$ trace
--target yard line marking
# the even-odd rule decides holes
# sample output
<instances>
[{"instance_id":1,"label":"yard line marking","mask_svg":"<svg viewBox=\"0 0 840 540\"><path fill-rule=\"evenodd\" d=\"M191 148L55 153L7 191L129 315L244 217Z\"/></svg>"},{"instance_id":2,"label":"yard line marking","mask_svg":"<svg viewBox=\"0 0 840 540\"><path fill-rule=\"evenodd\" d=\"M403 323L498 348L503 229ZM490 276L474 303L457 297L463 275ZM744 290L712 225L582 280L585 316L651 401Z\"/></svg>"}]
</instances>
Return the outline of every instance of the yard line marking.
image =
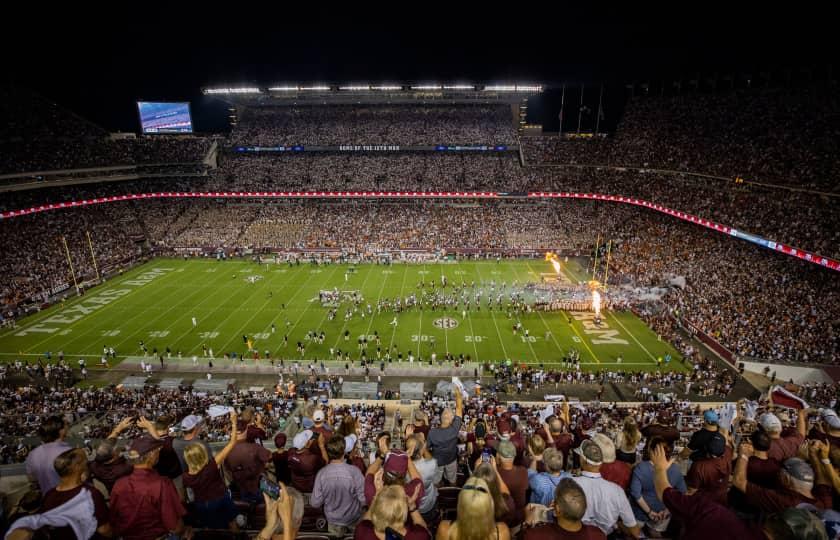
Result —
<instances>
[{"instance_id":1,"label":"yard line marking","mask_svg":"<svg viewBox=\"0 0 840 540\"><path fill-rule=\"evenodd\" d=\"M648 355L656 363L656 359L644 345L637 339L633 333L629 331L623 323L621 323L615 315L608 311L607 315L612 317L614 321L618 323L625 331Z\"/></svg>"},{"instance_id":2,"label":"yard line marking","mask_svg":"<svg viewBox=\"0 0 840 540\"><path fill-rule=\"evenodd\" d=\"M403 294L404 287L407 276L408 270L408 263L403 260L404 269L404 273L399 295L400 302L402 302ZM389 346L388 351L390 352L392 348L397 328L396 324L392 332L392 337ZM398 315L394 312L395 318Z\"/></svg>"},{"instance_id":3,"label":"yard line marking","mask_svg":"<svg viewBox=\"0 0 840 540\"><path fill-rule=\"evenodd\" d=\"M558 350L562 355L563 350L556 338L550 327L544 318L541 311L537 311L539 317L545 327L547 331L551 332L551 336L552 340L558 348ZM528 268L530 268L534 271L529 261L527 264Z\"/></svg>"},{"instance_id":4,"label":"yard line marking","mask_svg":"<svg viewBox=\"0 0 840 540\"><path fill-rule=\"evenodd\" d=\"M497 332L500 342L501 347L506 360L510 359L509 358L506 348L504 345L504 339L503 339L499 328L495 318L495 314L491 310L490 314ZM476 266L476 271L479 277L480 283L482 280L479 268L480 264L479 262ZM482 290L483 292L483 285Z\"/></svg>"}]
</instances>

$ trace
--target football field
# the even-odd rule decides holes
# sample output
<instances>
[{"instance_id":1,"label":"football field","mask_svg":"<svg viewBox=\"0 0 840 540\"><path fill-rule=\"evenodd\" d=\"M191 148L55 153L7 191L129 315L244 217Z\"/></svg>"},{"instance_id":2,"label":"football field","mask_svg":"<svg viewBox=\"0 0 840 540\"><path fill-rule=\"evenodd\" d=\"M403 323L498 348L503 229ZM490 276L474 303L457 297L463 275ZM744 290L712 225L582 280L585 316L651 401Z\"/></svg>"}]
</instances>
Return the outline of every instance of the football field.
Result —
<instances>
[{"instance_id":1,"label":"football field","mask_svg":"<svg viewBox=\"0 0 840 540\"><path fill-rule=\"evenodd\" d=\"M399 354L428 362L433 352L440 361L447 352L483 363L507 361L558 367L564 355L575 348L585 369L618 368L617 357L622 356L620 367L631 370L655 370L657 357L673 356L669 369L684 369L678 353L631 313L606 311L601 326L592 323L592 313L535 312L518 315L495 303L490 310L485 301L491 287L524 290L525 284L539 282L542 275L554 273L550 264L541 260L464 261L427 264L360 265L262 264L244 260L180 259L155 259L88 291L83 295L19 321L16 328L0 332L0 360L43 358L49 352L54 362L60 350L73 366L77 357L86 356L88 366L96 366L105 346L114 348L118 358L143 355L139 344L143 341L150 355L156 347L158 354L203 358L205 346L217 359L226 354L266 357L318 361L330 358L330 349L346 352L357 362L363 349L369 361L390 352L395 363ZM467 285L467 297L482 291L482 307L435 309L413 307L396 314L387 308L378 313L376 301L430 292L431 281L436 284L435 292L450 294L455 286ZM561 266L565 276L574 283L585 280L585 273L576 261ZM333 319L328 316L332 308L319 300L319 292L339 291ZM353 308L352 294L361 295L360 309L348 318L345 313ZM324 334L323 344L307 338L308 333ZM366 350L358 345L363 336L369 341ZM303 355L298 351L297 342L304 344ZM443 275L449 287L440 288ZM521 329L514 334L514 324L521 323Z\"/></svg>"}]
</instances>

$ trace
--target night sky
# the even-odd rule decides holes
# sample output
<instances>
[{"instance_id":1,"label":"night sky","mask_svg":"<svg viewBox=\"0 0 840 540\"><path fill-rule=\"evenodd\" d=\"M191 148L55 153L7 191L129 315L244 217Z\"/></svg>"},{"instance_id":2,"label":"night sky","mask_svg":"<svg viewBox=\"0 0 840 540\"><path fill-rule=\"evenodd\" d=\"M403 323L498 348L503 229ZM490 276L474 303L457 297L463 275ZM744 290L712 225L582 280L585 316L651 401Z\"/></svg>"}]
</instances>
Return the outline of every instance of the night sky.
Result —
<instances>
[{"instance_id":1,"label":"night sky","mask_svg":"<svg viewBox=\"0 0 840 540\"><path fill-rule=\"evenodd\" d=\"M233 3L218 7L206 2L194 7L173 9L170 5L138 4L131 11L85 11L73 4L72 8L22 7L19 13L7 12L2 37L2 79L35 91L113 131L138 131L136 100L191 100L197 131L217 132L225 125L224 106L199 94L201 86L225 83L325 82L330 83L427 82L526 82L587 84L621 88L623 83L772 70L807 67L825 70L837 48L830 13L745 10L744 14L702 3L702 10L607 10L600 12L563 7L551 12L544 3L510 3L521 10L490 3L474 6L470 13L454 13L446 3L413 4L395 3L364 12L323 10L299 11L281 5L274 9ZM538 103L535 108L545 117L531 120L550 122L557 105Z\"/></svg>"}]
</instances>

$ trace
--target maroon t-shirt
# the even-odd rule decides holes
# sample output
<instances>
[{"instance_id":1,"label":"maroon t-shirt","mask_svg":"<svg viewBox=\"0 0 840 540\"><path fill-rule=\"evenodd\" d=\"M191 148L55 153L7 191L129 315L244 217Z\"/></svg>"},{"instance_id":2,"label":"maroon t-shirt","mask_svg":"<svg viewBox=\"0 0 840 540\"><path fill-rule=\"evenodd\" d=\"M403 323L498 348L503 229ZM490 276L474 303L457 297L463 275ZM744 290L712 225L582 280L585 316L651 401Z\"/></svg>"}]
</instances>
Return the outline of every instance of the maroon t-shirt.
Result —
<instances>
[{"instance_id":1,"label":"maroon t-shirt","mask_svg":"<svg viewBox=\"0 0 840 540\"><path fill-rule=\"evenodd\" d=\"M89 467L92 477L101 481L109 492L112 490L115 483L119 478L130 474L133 470L133 466L127 462L124 458L120 458L112 463L107 463L99 461L94 461L90 463Z\"/></svg>"},{"instance_id":2,"label":"maroon t-shirt","mask_svg":"<svg viewBox=\"0 0 840 540\"><path fill-rule=\"evenodd\" d=\"M100 491L88 485L83 484L71 490L65 491L58 491L55 487L47 492L43 499L41 507L39 511L41 513L54 509L66 503L78 495L82 489L87 489L91 494L94 505L94 516L97 521L97 528L107 524L109 521L109 510L106 502ZM77 540L73 529L69 525L64 527L56 527L50 533L51 540ZM97 533L93 538L101 538Z\"/></svg>"},{"instance_id":3,"label":"maroon t-shirt","mask_svg":"<svg viewBox=\"0 0 840 540\"><path fill-rule=\"evenodd\" d=\"M430 430L430 426L425 424L420 425L414 424L414 433L422 433L424 436L427 441L428 439L429 432Z\"/></svg>"},{"instance_id":4,"label":"maroon t-shirt","mask_svg":"<svg viewBox=\"0 0 840 540\"><path fill-rule=\"evenodd\" d=\"M814 498L807 498L796 492L785 489L772 489L762 488L753 484L748 484L745 494L747 504L757 509L770 513L780 512L788 508L794 508L800 504L805 503L813 505L820 509L832 509L832 489L826 485L816 485L812 491Z\"/></svg>"},{"instance_id":5,"label":"maroon t-shirt","mask_svg":"<svg viewBox=\"0 0 840 540\"><path fill-rule=\"evenodd\" d=\"M778 486L779 482L779 474L782 464L778 461L772 458L762 459L752 455L749 459L747 469L747 481L766 488L774 488Z\"/></svg>"},{"instance_id":6,"label":"maroon t-shirt","mask_svg":"<svg viewBox=\"0 0 840 540\"><path fill-rule=\"evenodd\" d=\"M579 531L573 532L565 530L555 523L544 523L532 528L528 528L524 529L524 533L523 540L606 540L605 534L597 527L589 525L583 525Z\"/></svg>"},{"instance_id":7,"label":"maroon t-shirt","mask_svg":"<svg viewBox=\"0 0 840 540\"><path fill-rule=\"evenodd\" d=\"M508 487L514 502L517 517L521 523L524 518L524 509L527 504L527 490L529 486L527 469L519 466L514 466L512 470L507 470L500 467L498 469L499 475Z\"/></svg>"},{"instance_id":8,"label":"maroon t-shirt","mask_svg":"<svg viewBox=\"0 0 840 540\"><path fill-rule=\"evenodd\" d=\"M205 502L218 500L225 497L226 487L220 471L214 459L210 459L206 465L195 475L185 472L182 478L184 487L191 488L193 492L195 502Z\"/></svg>"},{"instance_id":9,"label":"maroon t-shirt","mask_svg":"<svg viewBox=\"0 0 840 540\"><path fill-rule=\"evenodd\" d=\"M270 451L263 447L254 443L239 442L231 451L225 461L227 467L232 477L242 492L252 494L259 493L259 479L265 470L265 466L271 459L272 455Z\"/></svg>"},{"instance_id":10,"label":"maroon t-shirt","mask_svg":"<svg viewBox=\"0 0 840 540\"><path fill-rule=\"evenodd\" d=\"M354 540L379 540L375 533L373 523L369 520L364 520L355 526ZM405 540L431 540L431 535L428 530L418 525L412 524L406 525Z\"/></svg>"},{"instance_id":11,"label":"maroon t-shirt","mask_svg":"<svg viewBox=\"0 0 840 540\"><path fill-rule=\"evenodd\" d=\"M668 510L683 523L681 540L707 540L711 538L718 540L766 540L764 534L758 529L751 529L728 508L714 501L701 492L691 496L680 493L677 489L670 487L663 492L663 502Z\"/></svg>"},{"instance_id":12,"label":"maroon t-shirt","mask_svg":"<svg viewBox=\"0 0 840 540\"><path fill-rule=\"evenodd\" d=\"M135 467L132 474L118 479L111 493L110 503L112 528L116 536L122 536L124 540L153 540L175 529L178 525L180 519L186 512L174 484L169 478L161 476L154 469L140 469Z\"/></svg>"},{"instance_id":13,"label":"maroon t-shirt","mask_svg":"<svg viewBox=\"0 0 840 540\"><path fill-rule=\"evenodd\" d=\"M609 463L603 463L600 468L600 473L603 478L616 484L626 491L629 487L632 473L631 468L626 462L616 460L616 461Z\"/></svg>"},{"instance_id":14,"label":"maroon t-shirt","mask_svg":"<svg viewBox=\"0 0 840 540\"><path fill-rule=\"evenodd\" d=\"M304 493L311 493L314 488L315 478L319 470L325 466L324 460L319 452L314 452L309 449L291 450L288 454L288 466L290 473L292 486Z\"/></svg>"},{"instance_id":15,"label":"maroon t-shirt","mask_svg":"<svg viewBox=\"0 0 840 540\"><path fill-rule=\"evenodd\" d=\"M415 501L421 501L425 494L425 491L421 479L413 479L404 485L404 490L407 497L411 498L417 489L420 490ZM367 506L370 506L376 493L376 489L373 474L365 474L364 491Z\"/></svg>"},{"instance_id":16,"label":"maroon t-shirt","mask_svg":"<svg viewBox=\"0 0 840 540\"><path fill-rule=\"evenodd\" d=\"M256 442L258 440L261 442L266 440L267 436L266 432L261 428L254 425L248 425L246 433L246 438L247 442L252 443Z\"/></svg>"},{"instance_id":17,"label":"maroon t-shirt","mask_svg":"<svg viewBox=\"0 0 840 540\"><path fill-rule=\"evenodd\" d=\"M768 457L784 462L788 458L796 456L799 448L804 441L804 438L798 432L794 431L782 435L779 439L775 439L771 440L771 445L768 451Z\"/></svg>"},{"instance_id":18,"label":"maroon t-shirt","mask_svg":"<svg viewBox=\"0 0 840 540\"><path fill-rule=\"evenodd\" d=\"M553 446L564 455L564 468L568 467L568 460L570 452L575 446L574 435L564 432L554 436L554 441ZM549 445L547 434L544 429L541 429L536 432L546 441L547 446Z\"/></svg>"},{"instance_id":19,"label":"maroon t-shirt","mask_svg":"<svg viewBox=\"0 0 840 540\"><path fill-rule=\"evenodd\" d=\"M727 445L723 457L704 459L693 462L686 476L686 483L687 487L696 489L705 493L715 501L723 505L727 505L727 494L729 487L729 481L732 471L732 449Z\"/></svg>"}]
</instances>

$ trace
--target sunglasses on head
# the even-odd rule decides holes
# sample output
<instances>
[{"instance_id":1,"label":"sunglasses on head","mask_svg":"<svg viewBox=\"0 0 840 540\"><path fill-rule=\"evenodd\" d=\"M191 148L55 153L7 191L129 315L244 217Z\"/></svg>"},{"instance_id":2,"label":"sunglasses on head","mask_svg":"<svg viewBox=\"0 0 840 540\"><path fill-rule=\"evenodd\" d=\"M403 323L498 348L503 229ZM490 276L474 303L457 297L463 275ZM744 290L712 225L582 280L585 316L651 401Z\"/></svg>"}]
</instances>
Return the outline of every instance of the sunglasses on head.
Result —
<instances>
[{"instance_id":1,"label":"sunglasses on head","mask_svg":"<svg viewBox=\"0 0 840 540\"><path fill-rule=\"evenodd\" d=\"M482 486L474 485L464 485L461 490L474 490L485 493L489 493L487 489Z\"/></svg>"}]
</instances>

